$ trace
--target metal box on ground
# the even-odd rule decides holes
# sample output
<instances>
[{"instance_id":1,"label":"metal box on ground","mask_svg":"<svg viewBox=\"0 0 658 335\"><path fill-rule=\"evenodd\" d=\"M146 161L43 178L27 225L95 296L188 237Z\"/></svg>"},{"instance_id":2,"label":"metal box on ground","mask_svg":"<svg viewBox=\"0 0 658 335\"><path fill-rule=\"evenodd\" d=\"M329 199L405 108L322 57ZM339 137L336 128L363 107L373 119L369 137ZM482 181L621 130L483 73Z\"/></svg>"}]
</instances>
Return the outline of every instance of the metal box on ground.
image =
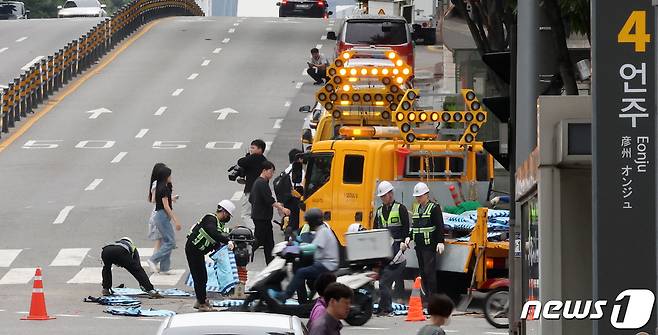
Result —
<instances>
[{"instance_id":1,"label":"metal box on ground","mask_svg":"<svg viewBox=\"0 0 658 335\"><path fill-rule=\"evenodd\" d=\"M346 244L347 260L351 262L373 259L392 258L392 238L388 230L384 229L374 229L376 230L371 230L355 232L349 232L345 233Z\"/></svg>"}]
</instances>

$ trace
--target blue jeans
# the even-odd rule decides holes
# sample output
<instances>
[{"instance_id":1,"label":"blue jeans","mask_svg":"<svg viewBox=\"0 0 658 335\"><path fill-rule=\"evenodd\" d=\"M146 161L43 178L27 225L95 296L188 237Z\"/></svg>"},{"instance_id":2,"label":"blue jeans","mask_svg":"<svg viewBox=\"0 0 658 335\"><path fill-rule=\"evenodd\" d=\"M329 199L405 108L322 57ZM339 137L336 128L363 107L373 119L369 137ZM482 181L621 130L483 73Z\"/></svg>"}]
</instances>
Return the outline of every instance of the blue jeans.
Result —
<instances>
[{"instance_id":1,"label":"blue jeans","mask_svg":"<svg viewBox=\"0 0 658 335\"><path fill-rule=\"evenodd\" d=\"M170 219L164 210L158 210L154 216L154 221L157 228L161 235L161 245L157 252L154 253L150 259L153 263L160 263L160 271L168 271L171 266L171 260L170 258L172 251L175 247L175 239L173 226Z\"/></svg>"},{"instance_id":2,"label":"blue jeans","mask_svg":"<svg viewBox=\"0 0 658 335\"><path fill-rule=\"evenodd\" d=\"M293 296L294 292L303 287L307 281L315 281L321 274L327 272L331 272L324 266L320 262L315 262L311 265L303 268L298 269L295 273L291 281L288 285L285 291L285 298L287 299Z\"/></svg>"}]
</instances>

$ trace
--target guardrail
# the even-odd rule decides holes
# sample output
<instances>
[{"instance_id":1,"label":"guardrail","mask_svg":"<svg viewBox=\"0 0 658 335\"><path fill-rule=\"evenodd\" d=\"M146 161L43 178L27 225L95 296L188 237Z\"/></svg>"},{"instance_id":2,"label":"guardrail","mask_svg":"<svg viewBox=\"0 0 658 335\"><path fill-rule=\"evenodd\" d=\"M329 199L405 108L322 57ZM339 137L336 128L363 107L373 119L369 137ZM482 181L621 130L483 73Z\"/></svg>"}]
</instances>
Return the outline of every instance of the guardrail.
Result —
<instances>
[{"instance_id":1,"label":"guardrail","mask_svg":"<svg viewBox=\"0 0 658 335\"><path fill-rule=\"evenodd\" d=\"M53 54L32 65L0 91L0 133L6 133L22 118L26 118L29 113L33 113L35 108L72 79L86 70L120 42L146 23L155 19L170 16L204 16L203 12L194 0L137 0L123 6L111 17L93 27L90 31L79 38L70 42Z\"/></svg>"}]
</instances>

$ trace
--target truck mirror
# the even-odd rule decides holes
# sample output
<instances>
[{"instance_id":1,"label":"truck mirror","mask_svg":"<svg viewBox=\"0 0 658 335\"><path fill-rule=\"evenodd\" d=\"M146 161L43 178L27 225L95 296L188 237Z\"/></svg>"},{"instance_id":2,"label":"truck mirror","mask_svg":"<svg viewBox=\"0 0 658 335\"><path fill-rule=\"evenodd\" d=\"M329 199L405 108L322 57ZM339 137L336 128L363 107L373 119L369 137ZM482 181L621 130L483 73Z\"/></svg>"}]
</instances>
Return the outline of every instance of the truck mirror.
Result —
<instances>
[{"instance_id":1,"label":"truck mirror","mask_svg":"<svg viewBox=\"0 0 658 335\"><path fill-rule=\"evenodd\" d=\"M337 40L337 37L335 32L331 31L327 32L327 39L332 40Z\"/></svg>"}]
</instances>

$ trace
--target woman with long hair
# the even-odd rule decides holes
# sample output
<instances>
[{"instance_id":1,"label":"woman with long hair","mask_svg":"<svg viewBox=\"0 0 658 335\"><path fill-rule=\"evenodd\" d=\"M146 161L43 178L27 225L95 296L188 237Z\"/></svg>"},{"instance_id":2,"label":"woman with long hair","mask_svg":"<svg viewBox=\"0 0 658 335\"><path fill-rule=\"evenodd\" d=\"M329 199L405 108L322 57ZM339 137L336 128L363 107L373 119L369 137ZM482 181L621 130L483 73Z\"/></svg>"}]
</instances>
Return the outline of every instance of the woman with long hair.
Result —
<instances>
[{"instance_id":1,"label":"woman with long hair","mask_svg":"<svg viewBox=\"0 0 658 335\"><path fill-rule=\"evenodd\" d=\"M166 166L161 168L157 181L155 193L155 209L154 220L156 228L161 235L161 243L160 247L147 262L152 271L164 274L168 274L171 266L171 253L175 246L174 226L177 231L181 231L182 227L179 223L173 211L172 204L172 180L171 176L172 170ZM159 270L157 265L159 262Z\"/></svg>"},{"instance_id":2,"label":"woman with long hair","mask_svg":"<svg viewBox=\"0 0 658 335\"><path fill-rule=\"evenodd\" d=\"M158 251L160 247L162 237L157 228L155 224L155 217L156 211L155 206L148 221L149 227L147 238L151 240L155 241L154 246L154 252ZM163 167L167 166L163 163L156 163L153 167L149 186L148 199L149 202L155 205L155 193L157 185L157 181Z\"/></svg>"}]
</instances>

